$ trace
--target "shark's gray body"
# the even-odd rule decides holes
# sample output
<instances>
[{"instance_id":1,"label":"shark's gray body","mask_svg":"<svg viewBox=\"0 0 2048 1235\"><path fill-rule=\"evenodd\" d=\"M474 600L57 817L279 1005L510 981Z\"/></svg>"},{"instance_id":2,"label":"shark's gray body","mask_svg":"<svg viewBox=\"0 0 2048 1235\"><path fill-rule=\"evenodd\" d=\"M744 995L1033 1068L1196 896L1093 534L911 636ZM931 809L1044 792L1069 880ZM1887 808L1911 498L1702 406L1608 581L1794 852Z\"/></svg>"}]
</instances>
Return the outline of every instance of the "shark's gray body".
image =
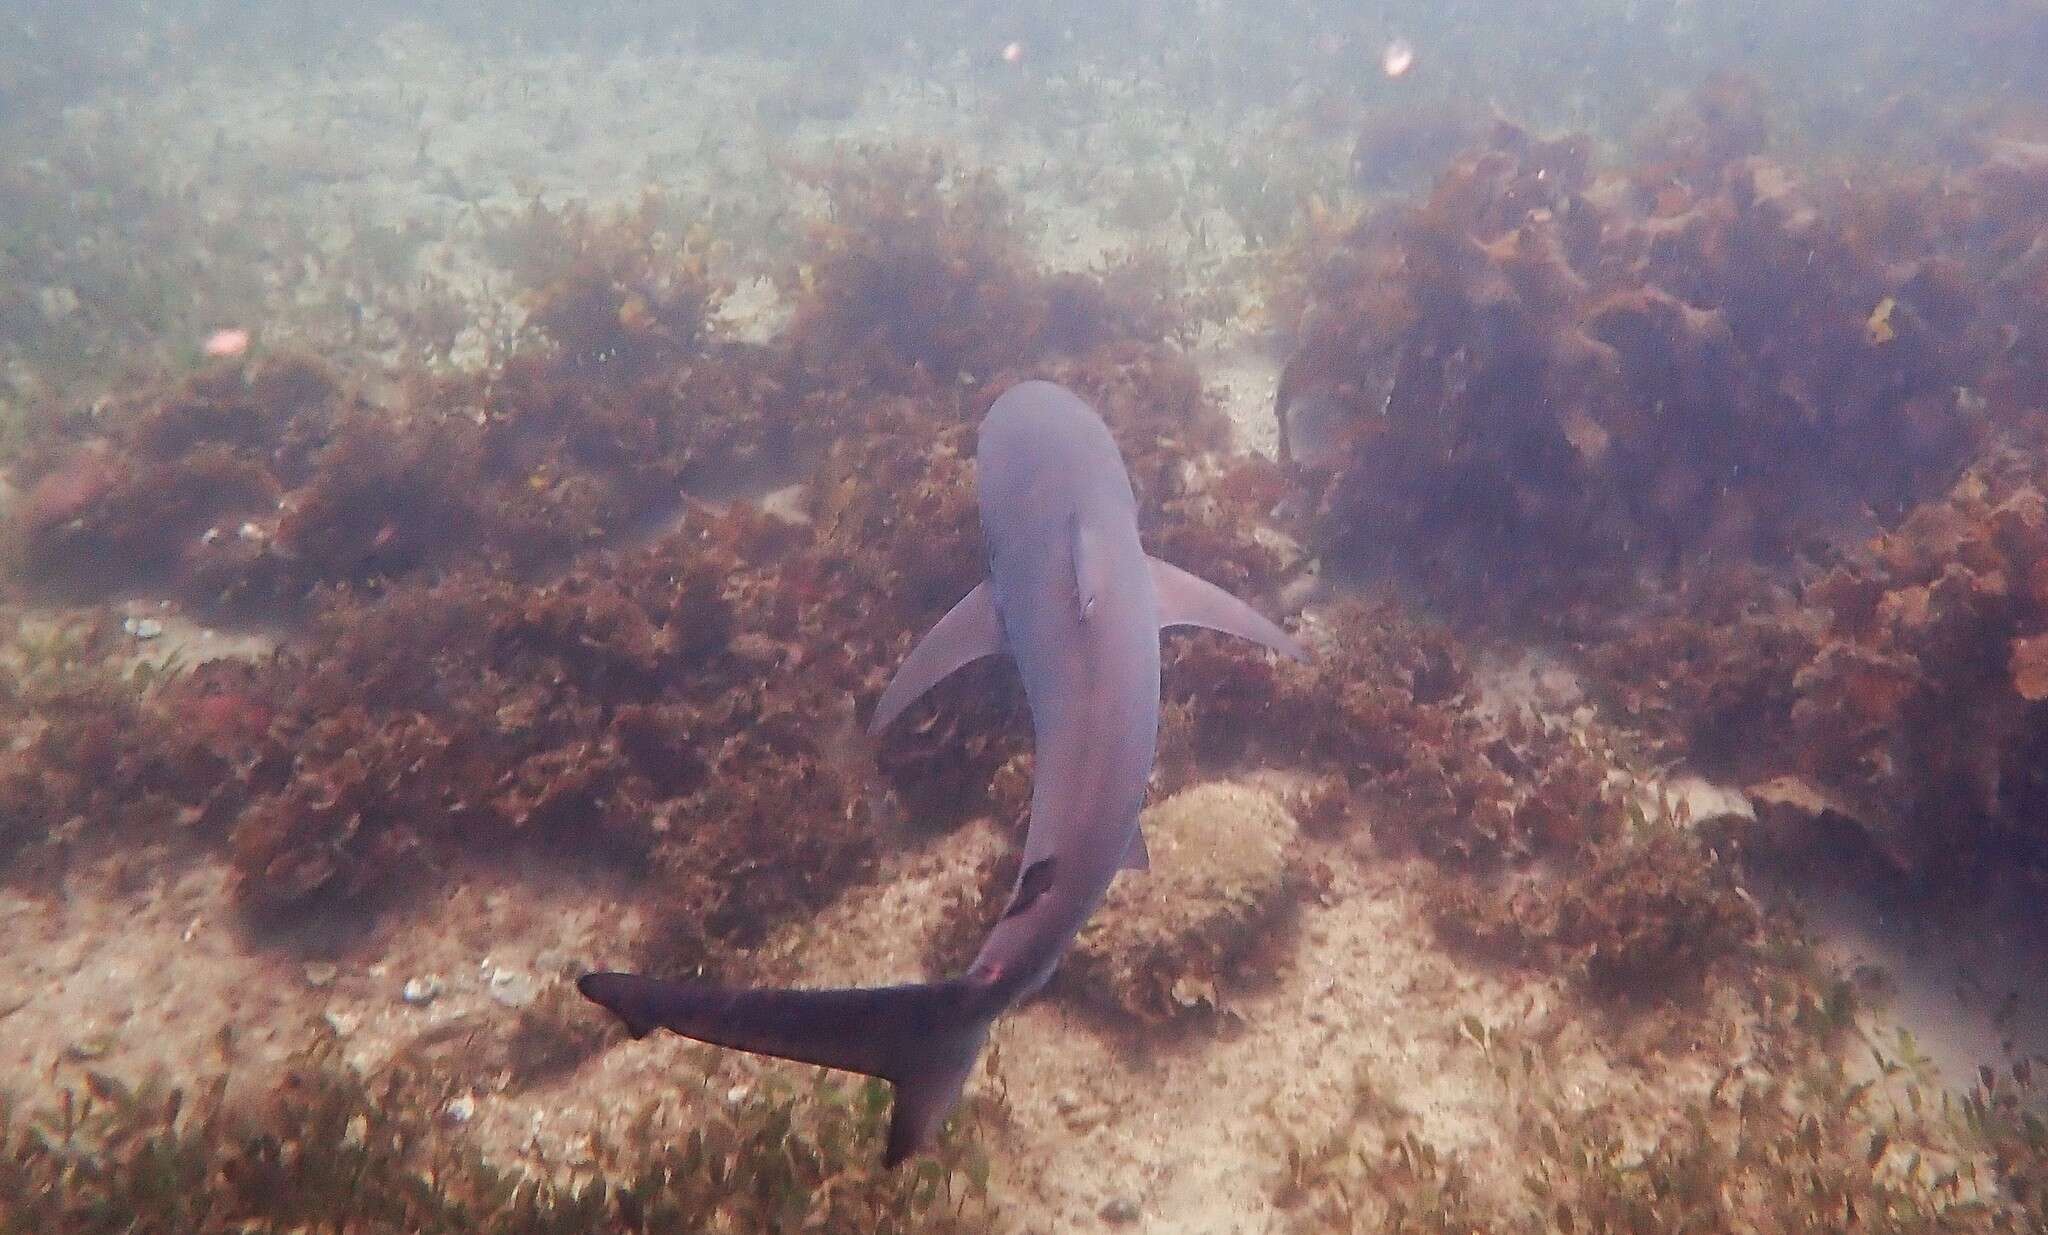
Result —
<instances>
[{"instance_id":1,"label":"shark's gray body","mask_svg":"<svg viewBox=\"0 0 2048 1235\"><path fill-rule=\"evenodd\" d=\"M942 677L980 656L1007 651L1019 666L1033 718L1036 776L1020 873L1007 908L964 975L939 983L824 991L737 990L617 974L589 974L578 986L620 1016L637 1036L662 1026L703 1041L888 1078L898 1089L886 1160L893 1165L929 1141L955 1103L995 1017L1042 987L1121 869L1147 863L1137 820L1156 753L1159 706L1159 629L1189 623L1240 634L1298 658L1302 650L1279 628L1218 588L1144 554L1127 470L1105 425L1081 399L1050 382L1025 382L999 397L979 430L977 483L991 576L950 611L911 653L879 701L871 728L879 730Z\"/></svg>"}]
</instances>

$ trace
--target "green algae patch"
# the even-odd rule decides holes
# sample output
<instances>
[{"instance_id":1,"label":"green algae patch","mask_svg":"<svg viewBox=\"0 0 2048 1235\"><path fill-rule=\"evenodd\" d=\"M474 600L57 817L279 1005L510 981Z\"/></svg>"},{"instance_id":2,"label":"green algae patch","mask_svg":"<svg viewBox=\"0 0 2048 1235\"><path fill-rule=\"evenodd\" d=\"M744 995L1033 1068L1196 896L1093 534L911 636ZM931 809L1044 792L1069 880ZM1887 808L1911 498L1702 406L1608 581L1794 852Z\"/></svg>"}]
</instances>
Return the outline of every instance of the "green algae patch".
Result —
<instances>
[{"instance_id":1,"label":"green algae patch","mask_svg":"<svg viewBox=\"0 0 2048 1235\"><path fill-rule=\"evenodd\" d=\"M589 1170L555 1179L495 1165L447 1132L440 1096L424 1078L393 1072L366 1079L336 1061L331 1043L321 1042L296 1057L280 1082L253 1101L231 1101L222 1077L191 1093L153 1080L133 1087L109 1075L88 1072L82 1090L65 1089L53 1109L22 1110L0 1103L0 1232L397 1232L497 1235L585 1232L862 1230L905 1233L986 1231L999 1219L987 1193L988 1158L980 1142L994 1116L970 1101L929 1154L907 1169L883 1169L878 1152L890 1105L885 1084L849 1085L820 1072L807 1087L762 1086L743 1097L710 1105L684 1128L658 1127L653 1108Z\"/></svg>"},{"instance_id":2,"label":"green algae patch","mask_svg":"<svg viewBox=\"0 0 2048 1235\"><path fill-rule=\"evenodd\" d=\"M1121 874L1100 911L1082 931L1065 966L1065 979L1088 1001L1144 1022L1166 1023L1216 1011L1223 1006L1225 989L1243 982L1251 961L1292 902L1289 855L1298 831L1295 819L1273 794L1226 781L1193 786L1145 810L1141 822L1151 856L1150 870Z\"/></svg>"}]
</instances>

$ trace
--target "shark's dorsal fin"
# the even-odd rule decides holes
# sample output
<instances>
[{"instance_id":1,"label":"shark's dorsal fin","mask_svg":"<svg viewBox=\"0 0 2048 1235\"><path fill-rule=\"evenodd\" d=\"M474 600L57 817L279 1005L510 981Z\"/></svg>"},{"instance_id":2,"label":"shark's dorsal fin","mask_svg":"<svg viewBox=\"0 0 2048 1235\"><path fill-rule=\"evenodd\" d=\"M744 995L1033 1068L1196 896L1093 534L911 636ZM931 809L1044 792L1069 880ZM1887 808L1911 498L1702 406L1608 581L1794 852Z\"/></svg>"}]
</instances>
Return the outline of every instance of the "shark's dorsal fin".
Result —
<instances>
[{"instance_id":1,"label":"shark's dorsal fin","mask_svg":"<svg viewBox=\"0 0 2048 1235\"><path fill-rule=\"evenodd\" d=\"M953 607L911 651L879 699L868 731L877 733L897 717L912 702L953 671L981 657L1006 651L1006 644L989 582L984 581Z\"/></svg>"},{"instance_id":2,"label":"shark's dorsal fin","mask_svg":"<svg viewBox=\"0 0 2048 1235\"><path fill-rule=\"evenodd\" d=\"M1156 558L1149 558L1162 628L1177 625L1194 625L1220 631L1255 641L1295 660L1307 660L1307 652L1275 624L1238 599L1207 581Z\"/></svg>"},{"instance_id":3,"label":"shark's dorsal fin","mask_svg":"<svg viewBox=\"0 0 2048 1235\"><path fill-rule=\"evenodd\" d=\"M1089 620L1099 599L1110 586L1109 568L1105 547L1099 535L1076 515L1072 524L1072 553L1075 576L1075 592L1081 620Z\"/></svg>"}]
</instances>

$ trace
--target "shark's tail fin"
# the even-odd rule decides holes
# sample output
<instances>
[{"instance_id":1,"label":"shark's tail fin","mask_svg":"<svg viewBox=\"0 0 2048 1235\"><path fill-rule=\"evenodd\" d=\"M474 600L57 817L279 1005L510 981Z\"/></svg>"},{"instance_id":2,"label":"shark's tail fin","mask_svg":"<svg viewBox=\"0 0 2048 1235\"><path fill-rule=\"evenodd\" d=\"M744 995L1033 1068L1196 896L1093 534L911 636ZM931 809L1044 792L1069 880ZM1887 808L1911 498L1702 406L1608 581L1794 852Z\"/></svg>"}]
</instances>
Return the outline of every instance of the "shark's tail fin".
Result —
<instances>
[{"instance_id":1,"label":"shark's tail fin","mask_svg":"<svg viewBox=\"0 0 2048 1235\"><path fill-rule=\"evenodd\" d=\"M582 994L616 1014L635 1038L661 1027L702 1042L888 1079L896 1090L885 1164L893 1167L931 1141L956 1103L982 1048L995 1011L987 988L964 979L893 987L820 990L734 989L705 984L667 982L629 973L592 973L577 982Z\"/></svg>"}]
</instances>

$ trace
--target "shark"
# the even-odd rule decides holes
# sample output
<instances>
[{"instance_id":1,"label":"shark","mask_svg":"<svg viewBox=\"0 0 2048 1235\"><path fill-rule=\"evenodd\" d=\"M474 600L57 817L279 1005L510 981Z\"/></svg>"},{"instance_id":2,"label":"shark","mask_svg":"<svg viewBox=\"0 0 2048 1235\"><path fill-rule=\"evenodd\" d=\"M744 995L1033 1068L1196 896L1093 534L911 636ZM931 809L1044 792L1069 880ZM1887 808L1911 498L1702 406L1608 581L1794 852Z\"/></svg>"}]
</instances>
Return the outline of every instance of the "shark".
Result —
<instances>
[{"instance_id":1,"label":"shark","mask_svg":"<svg viewBox=\"0 0 2048 1235\"><path fill-rule=\"evenodd\" d=\"M1082 398L1057 384L1033 380L1014 385L995 400L978 430L976 480L989 573L913 647L877 702L868 730L878 734L922 694L960 667L989 655L1009 654L1021 675L1032 719L1035 771L1020 869L1002 914L964 974L943 980L888 986L829 989L744 988L597 971L578 980L581 994L612 1012L635 1039L662 1028L701 1042L886 1079L895 1094L883 1162L893 1168L931 1143L957 1103L996 1018L1042 989L1120 871L1150 866L1139 817L1156 755L1160 698L1160 631L1178 625L1206 627L1253 640L1290 658L1305 659L1305 649L1276 624L1217 586L1146 553L1140 541L1135 497L1122 456L1104 420Z\"/></svg>"}]
</instances>

